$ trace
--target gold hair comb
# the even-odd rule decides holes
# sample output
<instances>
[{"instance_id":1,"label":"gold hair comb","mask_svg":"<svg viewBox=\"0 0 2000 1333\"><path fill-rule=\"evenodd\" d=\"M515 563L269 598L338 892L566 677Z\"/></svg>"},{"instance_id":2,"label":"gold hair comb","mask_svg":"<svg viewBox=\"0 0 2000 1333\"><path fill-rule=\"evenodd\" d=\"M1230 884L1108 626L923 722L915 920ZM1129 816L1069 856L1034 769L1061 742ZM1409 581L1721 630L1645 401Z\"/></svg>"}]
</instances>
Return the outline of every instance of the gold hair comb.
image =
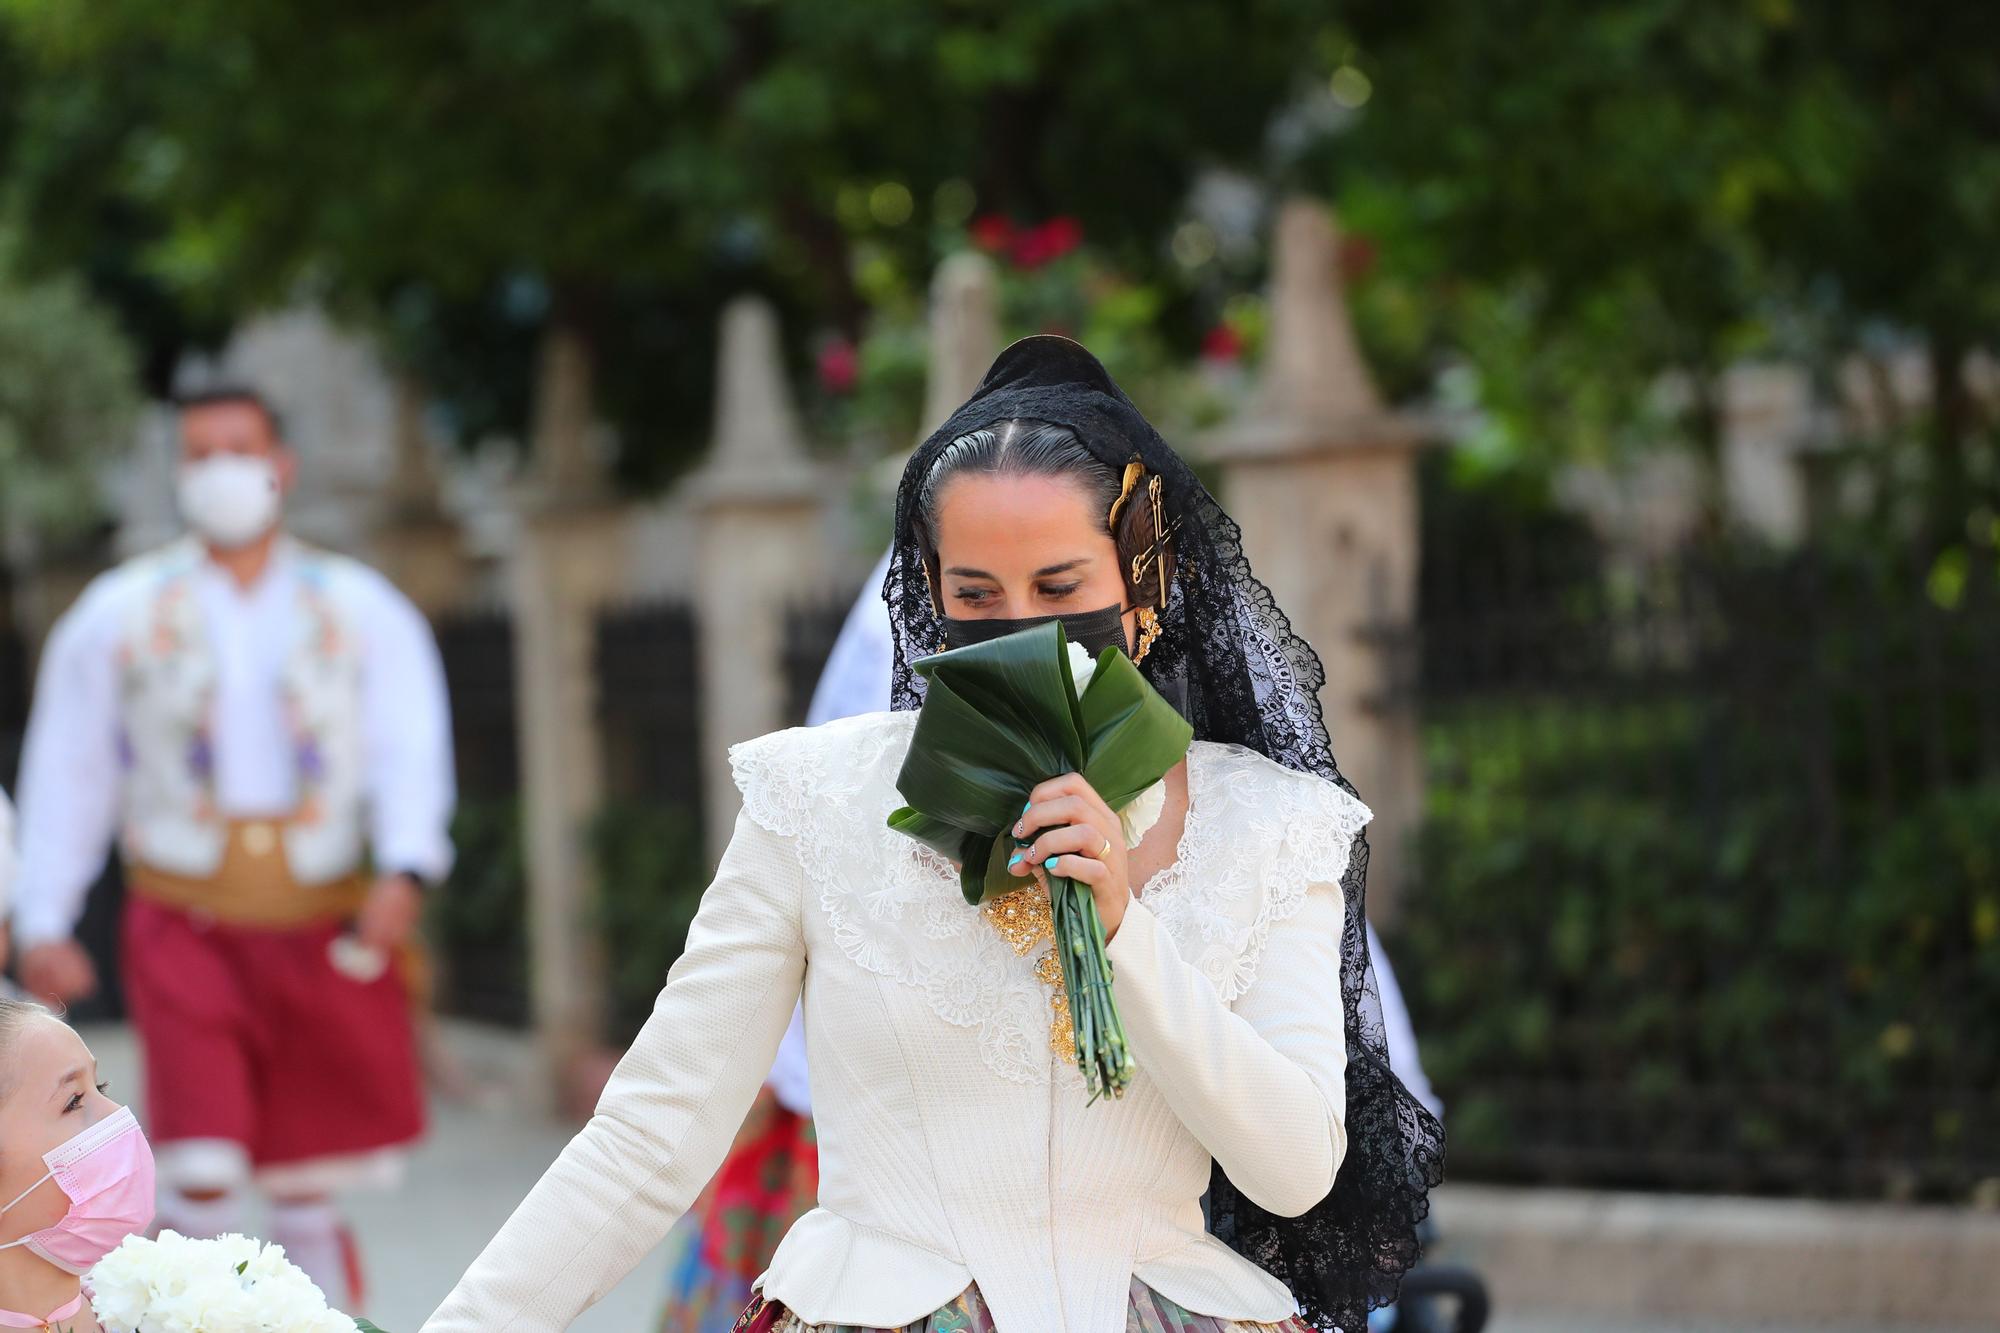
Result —
<instances>
[{"instance_id":1,"label":"gold hair comb","mask_svg":"<svg viewBox=\"0 0 2000 1333\"><path fill-rule=\"evenodd\" d=\"M1140 481L1145 475L1144 463L1136 459L1129 462L1125 466L1120 494L1110 508L1107 518L1107 527L1115 536L1117 523L1122 510ZM1153 484L1157 491L1158 478L1154 477Z\"/></svg>"}]
</instances>

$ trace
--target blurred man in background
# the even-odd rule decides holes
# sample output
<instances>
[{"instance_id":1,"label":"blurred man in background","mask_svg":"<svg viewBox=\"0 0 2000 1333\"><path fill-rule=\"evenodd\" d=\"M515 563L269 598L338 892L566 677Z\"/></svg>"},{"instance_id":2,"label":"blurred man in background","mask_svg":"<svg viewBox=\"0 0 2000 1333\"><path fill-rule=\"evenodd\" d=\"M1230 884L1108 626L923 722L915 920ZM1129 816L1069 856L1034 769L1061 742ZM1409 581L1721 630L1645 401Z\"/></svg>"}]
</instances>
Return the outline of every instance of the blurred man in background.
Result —
<instances>
[{"instance_id":1,"label":"blurred man in background","mask_svg":"<svg viewBox=\"0 0 2000 1333\"><path fill-rule=\"evenodd\" d=\"M123 985L147 1066L146 1104L160 1163L159 1225L198 1237L245 1229L245 1202L254 1182L271 1200L270 1234L339 1306L361 1299L358 1255L331 1197L357 1184L392 1184L424 1118L406 965L425 890L448 872L454 785L445 683L435 643L421 614L377 572L286 536L281 511L295 468L275 411L253 390L218 389L182 400L177 502L191 535L101 575L54 627L40 669L21 767L21 865L11 918L25 987L60 1002L87 996L98 985L94 964L72 933L115 836L123 854L128 896L122 928Z\"/></svg>"}]
</instances>

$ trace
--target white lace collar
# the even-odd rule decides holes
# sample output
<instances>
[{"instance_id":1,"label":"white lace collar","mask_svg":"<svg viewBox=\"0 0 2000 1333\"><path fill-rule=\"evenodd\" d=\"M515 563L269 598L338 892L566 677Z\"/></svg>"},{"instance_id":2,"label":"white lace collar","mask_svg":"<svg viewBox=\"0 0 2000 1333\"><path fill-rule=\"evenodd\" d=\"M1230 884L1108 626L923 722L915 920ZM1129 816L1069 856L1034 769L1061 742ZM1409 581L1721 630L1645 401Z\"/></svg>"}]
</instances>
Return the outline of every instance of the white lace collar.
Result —
<instances>
[{"instance_id":1,"label":"white lace collar","mask_svg":"<svg viewBox=\"0 0 2000 1333\"><path fill-rule=\"evenodd\" d=\"M916 715L876 714L767 736L731 749L732 765L750 818L770 831L791 838L840 952L855 965L922 991L932 1011L947 1024L977 1030L984 1059L997 1074L1017 1082L1044 1083L1052 1076L1047 995L1029 958L1019 957L959 891L957 873L944 858L886 827L886 816L904 802L894 784ZM1189 809L1174 861L1152 877L1141 897L1181 952L1231 1002L1250 987L1270 928L1296 912L1313 884L1338 884L1355 838L1371 816L1365 805L1330 782L1288 770L1242 747L1197 741L1188 761Z\"/></svg>"}]
</instances>

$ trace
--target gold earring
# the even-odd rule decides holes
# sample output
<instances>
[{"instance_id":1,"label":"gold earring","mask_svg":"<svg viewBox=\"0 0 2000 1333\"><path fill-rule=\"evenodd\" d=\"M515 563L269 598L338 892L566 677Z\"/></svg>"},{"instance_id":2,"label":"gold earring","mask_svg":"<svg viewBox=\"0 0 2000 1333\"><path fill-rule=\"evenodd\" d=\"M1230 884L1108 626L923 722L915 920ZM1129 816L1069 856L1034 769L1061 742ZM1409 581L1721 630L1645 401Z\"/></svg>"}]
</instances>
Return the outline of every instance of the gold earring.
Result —
<instances>
[{"instance_id":1,"label":"gold earring","mask_svg":"<svg viewBox=\"0 0 2000 1333\"><path fill-rule=\"evenodd\" d=\"M1150 606L1143 606L1137 609L1138 639L1133 658L1135 664L1142 662L1162 632L1162 626L1155 611Z\"/></svg>"}]
</instances>

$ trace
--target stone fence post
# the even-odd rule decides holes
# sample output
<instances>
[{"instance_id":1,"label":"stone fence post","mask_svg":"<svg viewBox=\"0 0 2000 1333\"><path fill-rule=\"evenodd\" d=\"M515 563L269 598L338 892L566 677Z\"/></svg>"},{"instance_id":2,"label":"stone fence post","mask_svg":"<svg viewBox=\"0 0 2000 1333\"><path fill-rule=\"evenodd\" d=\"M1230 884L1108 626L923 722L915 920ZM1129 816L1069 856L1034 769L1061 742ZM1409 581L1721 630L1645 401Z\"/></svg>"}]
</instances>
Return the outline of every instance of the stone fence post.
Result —
<instances>
[{"instance_id":1,"label":"stone fence post","mask_svg":"<svg viewBox=\"0 0 2000 1333\"><path fill-rule=\"evenodd\" d=\"M741 805L726 755L729 746L785 725L784 635L786 610L828 576L822 471L805 453L782 359L776 313L763 299L747 297L732 302L721 316L714 441L709 461L691 481L691 498L697 515L699 564L695 584L706 848L711 864L720 858Z\"/></svg>"},{"instance_id":2,"label":"stone fence post","mask_svg":"<svg viewBox=\"0 0 2000 1333\"><path fill-rule=\"evenodd\" d=\"M948 257L939 265L930 288L929 341L925 403L917 444L935 430L972 394L1000 350L998 279L992 261L979 251L967 250Z\"/></svg>"},{"instance_id":3,"label":"stone fence post","mask_svg":"<svg viewBox=\"0 0 2000 1333\"><path fill-rule=\"evenodd\" d=\"M459 605L474 572L459 526L444 509L424 417L423 386L412 376L401 375L394 381L392 439L394 467L387 484L381 515L369 541L376 566L426 614L434 617Z\"/></svg>"},{"instance_id":4,"label":"stone fence post","mask_svg":"<svg viewBox=\"0 0 2000 1333\"><path fill-rule=\"evenodd\" d=\"M629 560L626 515L599 477L581 466L594 425L589 358L582 344L556 333L544 353L537 393L536 473L519 494L520 534L509 577L517 658L517 711L522 769L522 804L527 868L531 1014L544 1048L557 1069L568 1069L603 1038L602 947L595 930L596 883L588 836L602 801L602 765L594 665L596 614L624 588Z\"/></svg>"},{"instance_id":5,"label":"stone fence post","mask_svg":"<svg viewBox=\"0 0 2000 1333\"><path fill-rule=\"evenodd\" d=\"M1303 637L1318 651L1328 674L1321 698L1339 765L1373 810L1370 912L1379 925L1393 921L1408 864L1405 845L1421 816L1423 786L1417 714L1395 659L1414 635L1420 526L1415 460L1426 431L1416 418L1386 409L1354 342L1339 269L1339 236L1328 209L1297 199L1283 206L1276 227L1269 350L1253 407L1207 440L1209 454L1223 467L1223 503L1243 527L1246 555Z\"/></svg>"}]
</instances>

